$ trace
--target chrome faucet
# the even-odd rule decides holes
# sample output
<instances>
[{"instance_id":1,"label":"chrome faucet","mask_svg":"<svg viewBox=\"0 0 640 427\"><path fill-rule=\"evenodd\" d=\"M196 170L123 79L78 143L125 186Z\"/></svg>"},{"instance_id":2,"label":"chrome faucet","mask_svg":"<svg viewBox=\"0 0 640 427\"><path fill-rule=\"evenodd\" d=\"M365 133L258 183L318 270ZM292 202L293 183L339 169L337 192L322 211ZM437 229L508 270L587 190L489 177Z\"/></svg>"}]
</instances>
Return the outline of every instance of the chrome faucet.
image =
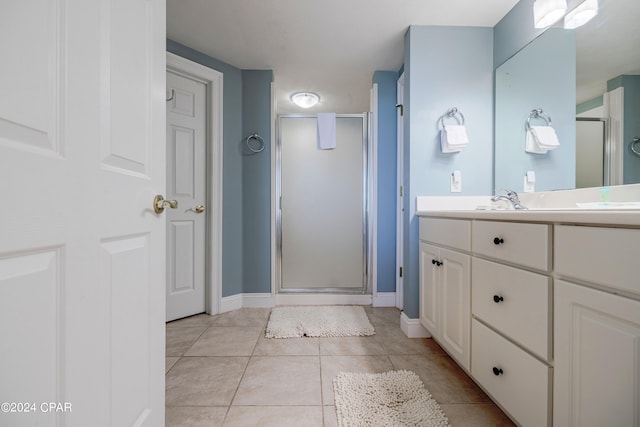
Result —
<instances>
[{"instance_id":1,"label":"chrome faucet","mask_svg":"<svg viewBox=\"0 0 640 427\"><path fill-rule=\"evenodd\" d=\"M521 205L518 194L512 190L505 189L503 190L499 190L495 193L503 192L505 194L497 194L491 197L491 201L496 202L502 200L507 201L512 209L519 210L524 210L528 209L525 206Z\"/></svg>"}]
</instances>

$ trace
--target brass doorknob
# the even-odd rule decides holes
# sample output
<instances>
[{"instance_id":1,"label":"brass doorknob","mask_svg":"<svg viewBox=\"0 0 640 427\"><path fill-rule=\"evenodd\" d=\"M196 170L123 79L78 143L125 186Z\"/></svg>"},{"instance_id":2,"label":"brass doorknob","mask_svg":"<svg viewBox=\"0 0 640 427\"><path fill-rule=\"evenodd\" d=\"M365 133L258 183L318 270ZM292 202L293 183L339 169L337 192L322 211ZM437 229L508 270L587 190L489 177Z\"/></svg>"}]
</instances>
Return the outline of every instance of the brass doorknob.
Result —
<instances>
[{"instance_id":1,"label":"brass doorknob","mask_svg":"<svg viewBox=\"0 0 640 427\"><path fill-rule=\"evenodd\" d=\"M198 205L193 208L195 212L199 214L204 212L205 210L205 206L201 204L199 205Z\"/></svg>"},{"instance_id":2,"label":"brass doorknob","mask_svg":"<svg viewBox=\"0 0 640 427\"><path fill-rule=\"evenodd\" d=\"M164 212L165 208L169 208L176 209L178 206L178 200L165 200L162 195L156 195L154 198L154 204L153 202L154 211L159 214Z\"/></svg>"}]
</instances>

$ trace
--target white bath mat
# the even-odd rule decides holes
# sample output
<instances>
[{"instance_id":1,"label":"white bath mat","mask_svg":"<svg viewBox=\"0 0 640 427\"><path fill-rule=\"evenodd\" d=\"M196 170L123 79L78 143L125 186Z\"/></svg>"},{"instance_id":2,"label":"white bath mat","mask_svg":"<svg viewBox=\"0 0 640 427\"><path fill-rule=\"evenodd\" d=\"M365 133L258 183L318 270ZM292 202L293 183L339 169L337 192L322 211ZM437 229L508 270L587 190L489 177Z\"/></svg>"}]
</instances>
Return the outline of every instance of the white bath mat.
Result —
<instances>
[{"instance_id":1,"label":"white bath mat","mask_svg":"<svg viewBox=\"0 0 640 427\"><path fill-rule=\"evenodd\" d=\"M266 338L321 337L369 336L374 334L375 332L362 306L291 306L289 307L277 307L272 309L269 321L266 330Z\"/></svg>"},{"instance_id":2,"label":"white bath mat","mask_svg":"<svg viewBox=\"0 0 640 427\"><path fill-rule=\"evenodd\" d=\"M386 427L391 426L409 426L432 427L449 426L449 421L437 402L431 396L418 376L410 371L401 370L377 374L355 373L341 373L333 380L335 396L335 404L339 427L374 426Z\"/></svg>"}]
</instances>

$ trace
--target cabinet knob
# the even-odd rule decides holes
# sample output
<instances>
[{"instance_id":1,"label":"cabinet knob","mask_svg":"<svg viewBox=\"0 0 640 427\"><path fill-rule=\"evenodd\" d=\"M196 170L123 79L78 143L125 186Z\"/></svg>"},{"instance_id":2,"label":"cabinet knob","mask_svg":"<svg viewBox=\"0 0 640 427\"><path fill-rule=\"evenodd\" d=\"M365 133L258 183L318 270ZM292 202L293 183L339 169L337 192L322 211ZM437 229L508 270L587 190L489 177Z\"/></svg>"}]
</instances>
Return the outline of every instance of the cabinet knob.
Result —
<instances>
[{"instance_id":1,"label":"cabinet knob","mask_svg":"<svg viewBox=\"0 0 640 427\"><path fill-rule=\"evenodd\" d=\"M434 259L432 260L432 264L433 264L439 267L439 265L440 267L443 263Z\"/></svg>"},{"instance_id":2,"label":"cabinet knob","mask_svg":"<svg viewBox=\"0 0 640 427\"><path fill-rule=\"evenodd\" d=\"M496 295L493 296L493 300L495 303L499 303L505 300L504 299L502 296L496 294Z\"/></svg>"},{"instance_id":3,"label":"cabinet knob","mask_svg":"<svg viewBox=\"0 0 640 427\"><path fill-rule=\"evenodd\" d=\"M500 368L494 367L492 368L494 375L498 376L502 374L503 374L503 370Z\"/></svg>"},{"instance_id":4,"label":"cabinet knob","mask_svg":"<svg viewBox=\"0 0 640 427\"><path fill-rule=\"evenodd\" d=\"M438 261L434 259L432 259L432 264L434 264L435 265Z\"/></svg>"},{"instance_id":5,"label":"cabinet knob","mask_svg":"<svg viewBox=\"0 0 640 427\"><path fill-rule=\"evenodd\" d=\"M504 243L504 239L503 238L495 237L493 241L493 242L495 245L499 245Z\"/></svg>"}]
</instances>

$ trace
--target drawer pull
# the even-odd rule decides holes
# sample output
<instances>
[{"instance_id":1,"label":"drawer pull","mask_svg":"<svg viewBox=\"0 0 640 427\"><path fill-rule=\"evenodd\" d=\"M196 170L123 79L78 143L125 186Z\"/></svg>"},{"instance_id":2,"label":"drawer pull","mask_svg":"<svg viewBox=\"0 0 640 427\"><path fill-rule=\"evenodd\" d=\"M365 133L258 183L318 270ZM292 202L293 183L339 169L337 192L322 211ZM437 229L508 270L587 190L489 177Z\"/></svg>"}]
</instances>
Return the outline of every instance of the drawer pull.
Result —
<instances>
[{"instance_id":1,"label":"drawer pull","mask_svg":"<svg viewBox=\"0 0 640 427\"><path fill-rule=\"evenodd\" d=\"M493 243L496 245L499 245L504 243L504 239L502 238L496 237L493 239Z\"/></svg>"},{"instance_id":2,"label":"drawer pull","mask_svg":"<svg viewBox=\"0 0 640 427\"><path fill-rule=\"evenodd\" d=\"M504 299L502 296L496 294L496 295L493 296L493 300L495 303L499 303L505 300Z\"/></svg>"},{"instance_id":3,"label":"drawer pull","mask_svg":"<svg viewBox=\"0 0 640 427\"><path fill-rule=\"evenodd\" d=\"M503 370L500 368L494 367L492 368L494 375L498 376L502 374L503 374Z\"/></svg>"},{"instance_id":4,"label":"drawer pull","mask_svg":"<svg viewBox=\"0 0 640 427\"><path fill-rule=\"evenodd\" d=\"M440 267L443 263L434 259L432 260L432 264L433 264L439 267L439 265Z\"/></svg>"}]
</instances>

